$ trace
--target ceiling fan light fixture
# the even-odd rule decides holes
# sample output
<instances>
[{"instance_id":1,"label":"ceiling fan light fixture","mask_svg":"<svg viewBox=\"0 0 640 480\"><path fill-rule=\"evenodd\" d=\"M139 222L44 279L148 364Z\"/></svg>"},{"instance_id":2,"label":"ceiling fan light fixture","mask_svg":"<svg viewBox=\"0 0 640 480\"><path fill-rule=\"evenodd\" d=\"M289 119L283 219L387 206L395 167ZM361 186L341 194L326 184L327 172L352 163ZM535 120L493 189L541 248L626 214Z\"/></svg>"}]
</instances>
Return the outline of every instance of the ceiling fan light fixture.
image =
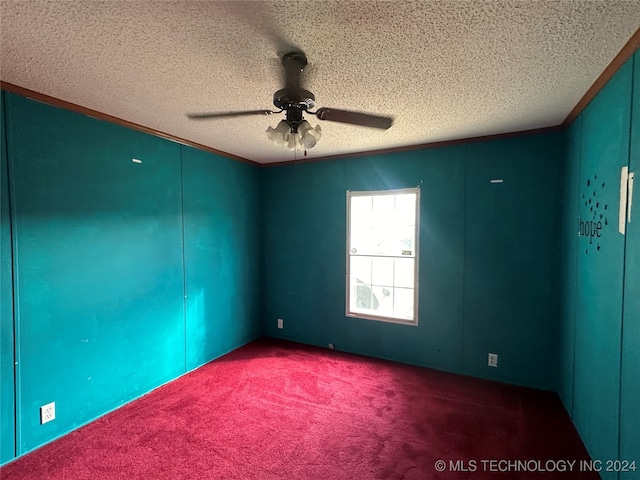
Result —
<instances>
[{"instance_id":1,"label":"ceiling fan light fixture","mask_svg":"<svg viewBox=\"0 0 640 480\"><path fill-rule=\"evenodd\" d=\"M266 131L268 139L273 142L276 146L281 147L287 147L289 142L290 128L288 124L283 120L274 128L269 126Z\"/></svg>"},{"instance_id":2,"label":"ceiling fan light fixture","mask_svg":"<svg viewBox=\"0 0 640 480\"><path fill-rule=\"evenodd\" d=\"M305 119L297 125L297 131L294 132L289 124L286 120L282 120L274 129L270 125L266 131L268 139L277 146L282 148L286 148L290 150L305 150L313 148L321 136L321 126L312 127Z\"/></svg>"},{"instance_id":3,"label":"ceiling fan light fixture","mask_svg":"<svg viewBox=\"0 0 640 480\"><path fill-rule=\"evenodd\" d=\"M322 134L320 125L313 127L306 121L303 121L298 127L298 131L301 136L301 140L302 144L306 149L310 149L314 147L319 139L320 139Z\"/></svg>"}]
</instances>

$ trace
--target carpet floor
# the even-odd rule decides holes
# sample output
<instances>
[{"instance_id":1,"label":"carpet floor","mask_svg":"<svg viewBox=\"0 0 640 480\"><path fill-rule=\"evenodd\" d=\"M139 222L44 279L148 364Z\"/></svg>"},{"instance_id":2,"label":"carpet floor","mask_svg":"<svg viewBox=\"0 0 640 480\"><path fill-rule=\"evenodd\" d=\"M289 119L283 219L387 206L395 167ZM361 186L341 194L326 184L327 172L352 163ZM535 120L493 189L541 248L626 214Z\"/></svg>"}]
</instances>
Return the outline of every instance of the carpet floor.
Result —
<instances>
[{"instance_id":1,"label":"carpet floor","mask_svg":"<svg viewBox=\"0 0 640 480\"><path fill-rule=\"evenodd\" d=\"M590 458L556 394L271 339L261 339L240 348L1 468L0 477L4 480L61 480L266 479L317 480L534 479L598 479L599 475L580 471L580 461Z\"/></svg>"}]
</instances>

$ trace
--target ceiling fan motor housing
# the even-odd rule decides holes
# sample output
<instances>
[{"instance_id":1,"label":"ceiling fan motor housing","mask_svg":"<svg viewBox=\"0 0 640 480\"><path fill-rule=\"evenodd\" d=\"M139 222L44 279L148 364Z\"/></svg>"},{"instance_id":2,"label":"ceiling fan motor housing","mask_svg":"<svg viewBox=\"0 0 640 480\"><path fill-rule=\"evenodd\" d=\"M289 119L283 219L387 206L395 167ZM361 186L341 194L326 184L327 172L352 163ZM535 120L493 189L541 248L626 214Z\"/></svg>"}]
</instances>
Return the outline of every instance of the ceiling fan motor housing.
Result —
<instances>
[{"instance_id":1,"label":"ceiling fan motor housing","mask_svg":"<svg viewBox=\"0 0 640 480\"><path fill-rule=\"evenodd\" d=\"M289 125L293 133L296 133L299 125L304 119L302 115L306 111L315 107L315 98L312 93L304 89L299 88L295 89L289 89L285 88L275 92L273 102L276 107L282 110L286 111L286 121Z\"/></svg>"},{"instance_id":2,"label":"ceiling fan motor housing","mask_svg":"<svg viewBox=\"0 0 640 480\"><path fill-rule=\"evenodd\" d=\"M303 110L312 109L315 105L315 98L313 94L307 90L299 88L297 89L289 89L285 88L277 91L274 94L273 102L276 107L282 110L287 110L290 108L297 108Z\"/></svg>"}]
</instances>

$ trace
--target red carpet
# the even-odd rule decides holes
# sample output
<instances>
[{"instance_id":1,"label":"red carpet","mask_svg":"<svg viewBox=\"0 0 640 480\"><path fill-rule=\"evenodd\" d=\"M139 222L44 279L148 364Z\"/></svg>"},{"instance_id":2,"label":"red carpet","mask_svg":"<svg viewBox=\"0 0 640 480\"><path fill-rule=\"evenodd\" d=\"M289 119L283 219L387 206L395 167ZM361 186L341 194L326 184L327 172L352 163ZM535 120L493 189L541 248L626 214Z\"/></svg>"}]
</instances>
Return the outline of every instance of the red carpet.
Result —
<instances>
[{"instance_id":1,"label":"red carpet","mask_svg":"<svg viewBox=\"0 0 640 480\"><path fill-rule=\"evenodd\" d=\"M553 394L264 338L239 349L0 469L1 479L122 480L199 479L383 480L398 479L598 479L597 475L578 472L579 463L573 464L573 472L551 473L540 469L562 468L562 461L589 458L561 403ZM445 472L436 471L436 460L445 460ZM471 473L451 472L452 468L472 470Z\"/></svg>"}]
</instances>

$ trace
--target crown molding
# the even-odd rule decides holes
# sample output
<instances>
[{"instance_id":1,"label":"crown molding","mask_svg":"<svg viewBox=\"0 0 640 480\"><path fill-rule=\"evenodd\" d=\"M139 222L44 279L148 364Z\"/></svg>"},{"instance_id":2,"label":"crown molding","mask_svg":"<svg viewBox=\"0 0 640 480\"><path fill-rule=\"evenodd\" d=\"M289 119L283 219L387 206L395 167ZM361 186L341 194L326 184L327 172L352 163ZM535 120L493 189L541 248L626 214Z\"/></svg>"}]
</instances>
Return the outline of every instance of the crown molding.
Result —
<instances>
[{"instance_id":1,"label":"crown molding","mask_svg":"<svg viewBox=\"0 0 640 480\"><path fill-rule=\"evenodd\" d=\"M574 120L579 116L602 89L613 77L617 72L633 55L640 46L640 27L633 35L593 84L565 119L562 124L563 128L571 125Z\"/></svg>"},{"instance_id":2,"label":"crown molding","mask_svg":"<svg viewBox=\"0 0 640 480\"><path fill-rule=\"evenodd\" d=\"M0 80L0 89L15 94L29 98L50 105L68 110L102 120L165 139L221 156L238 161L258 166L259 163L242 157L225 152L179 137L148 127L113 116L47 95L22 87L6 82Z\"/></svg>"}]
</instances>

